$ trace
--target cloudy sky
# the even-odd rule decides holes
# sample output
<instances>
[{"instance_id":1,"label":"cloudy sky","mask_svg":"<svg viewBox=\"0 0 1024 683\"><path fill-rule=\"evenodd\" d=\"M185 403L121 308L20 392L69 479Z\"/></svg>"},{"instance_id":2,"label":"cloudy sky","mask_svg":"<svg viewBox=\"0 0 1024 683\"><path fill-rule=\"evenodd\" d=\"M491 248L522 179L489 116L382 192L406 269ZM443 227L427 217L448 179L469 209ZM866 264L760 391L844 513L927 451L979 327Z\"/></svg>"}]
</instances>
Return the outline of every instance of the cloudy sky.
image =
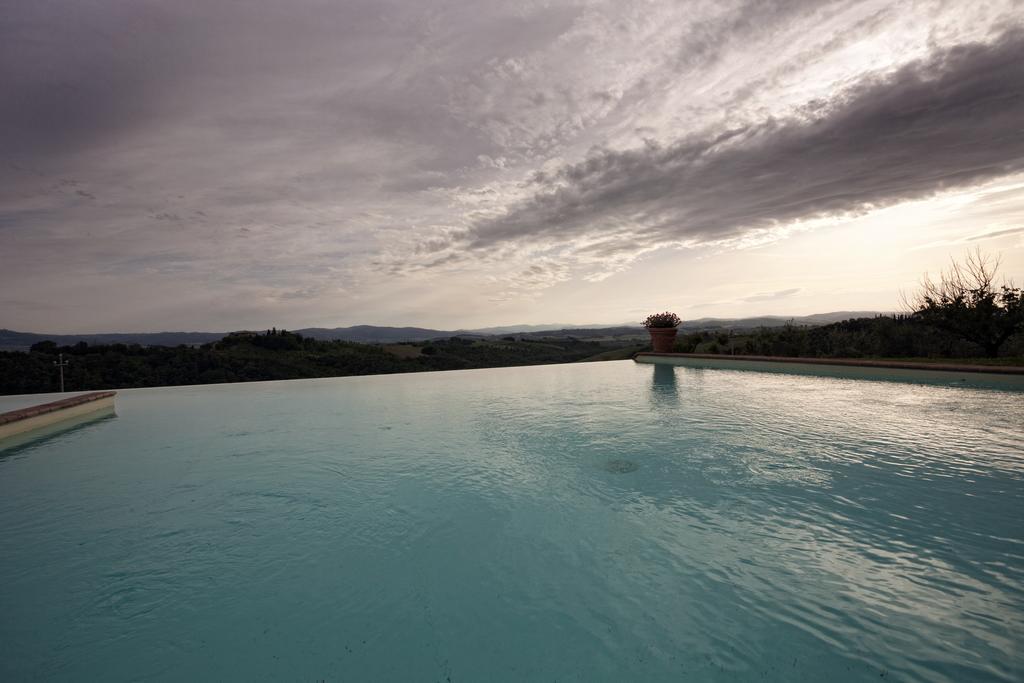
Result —
<instances>
[{"instance_id":1,"label":"cloudy sky","mask_svg":"<svg viewBox=\"0 0 1024 683\"><path fill-rule=\"evenodd\" d=\"M190 330L378 324L451 328L520 323L622 323L668 308L687 318L898 308L900 291L974 247L1002 256L1002 273L1024 281L1024 5L1014 2L631 1L327 0L0 0L0 327L43 332Z\"/></svg>"}]
</instances>

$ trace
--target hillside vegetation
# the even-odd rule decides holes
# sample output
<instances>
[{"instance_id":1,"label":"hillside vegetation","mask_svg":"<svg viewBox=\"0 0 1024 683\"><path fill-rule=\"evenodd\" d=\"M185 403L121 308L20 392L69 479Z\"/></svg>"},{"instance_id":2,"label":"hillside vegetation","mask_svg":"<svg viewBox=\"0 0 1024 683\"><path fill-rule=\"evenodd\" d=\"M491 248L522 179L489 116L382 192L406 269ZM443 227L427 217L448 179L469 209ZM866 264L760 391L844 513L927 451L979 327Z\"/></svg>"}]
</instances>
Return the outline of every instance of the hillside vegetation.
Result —
<instances>
[{"instance_id":1,"label":"hillside vegetation","mask_svg":"<svg viewBox=\"0 0 1024 683\"><path fill-rule=\"evenodd\" d=\"M236 332L198 346L163 346L117 343L59 345L54 340L36 341L25 351L0 352L0 394L42 393L60 389L56 361L64 355L66 389L75 390L198 384L444 370L623 359L648 346L641 329L624 327L517 333L501 337L459 336L402 343L393 336L430 331L417 328L399 328L382 344L322 340L288 331ZM804 327L793 323L749 329L688 330L684 325L675 345L676 352L830 358L885 358L941 360L984 358L987 363L1024 365L1024 291L1010 283L995 284L998 261L977 251L933 281L926 276L906 315L863 317ZM7 331L8 341L23 341L24 335ZM375 335L383 328L348 328Z\"/></svg>"},{"instance_id":2,"label":"hillside vegetation","mask_svg":"<svg viewBox=\"0 0 1024 683\"><path fill-rule=\"evenodd\" d=\"M1018 333L1007 340L997 356L986 358L985 346L934 326L916 317L899 315L856 319L815 327L802 327L790 324L779 328L764 328L734 332L726 331L705 331L682 335L676 341L675 352L696 353L832 358L892 358L943 361L984 358L984 362L992 364L1024 364L1024 334Z\"/></svg>"},{"instance_id":3,"label":"hillside vegetation","mask_svg":"<svg viewBox=\"0 0 1024 683\"><path fill-rule=\"evenodd\" d=\"M59 346L50 340L34 344L28 352L0 352L0 395L59 391L59 379L54 364L61 352L69 363L64 372L68 391L344 376L574 362L594 358L617 347L599 342L572 339L534 340L507 338L481 340L456 337L442 340L385 346L338 341L322 341L285 331L272 330L265 333L236 333L198 347L181 346L171 347L115 344Z\"/></svg>"}]
</instances>

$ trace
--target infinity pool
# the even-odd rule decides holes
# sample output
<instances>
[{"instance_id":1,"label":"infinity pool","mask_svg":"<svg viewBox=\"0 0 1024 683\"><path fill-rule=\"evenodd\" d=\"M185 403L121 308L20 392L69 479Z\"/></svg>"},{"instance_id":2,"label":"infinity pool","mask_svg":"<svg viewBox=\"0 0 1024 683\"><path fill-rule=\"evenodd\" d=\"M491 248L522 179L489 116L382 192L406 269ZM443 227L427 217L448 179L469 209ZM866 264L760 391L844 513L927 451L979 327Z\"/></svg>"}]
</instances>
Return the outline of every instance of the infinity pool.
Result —
<instances>
[{"instance_id":1,"label":"infinity pool","mask_svg":"<svg viewBox=\"0 0 1024 683\"><path fill-rule=\"evenodd\" d=\"M121 391L116 416L0 453L0 680L461 681L1010 681L1024 678L1024 394L1008 391L636 364L628 362Z\"/></svg>"}]
</instances>

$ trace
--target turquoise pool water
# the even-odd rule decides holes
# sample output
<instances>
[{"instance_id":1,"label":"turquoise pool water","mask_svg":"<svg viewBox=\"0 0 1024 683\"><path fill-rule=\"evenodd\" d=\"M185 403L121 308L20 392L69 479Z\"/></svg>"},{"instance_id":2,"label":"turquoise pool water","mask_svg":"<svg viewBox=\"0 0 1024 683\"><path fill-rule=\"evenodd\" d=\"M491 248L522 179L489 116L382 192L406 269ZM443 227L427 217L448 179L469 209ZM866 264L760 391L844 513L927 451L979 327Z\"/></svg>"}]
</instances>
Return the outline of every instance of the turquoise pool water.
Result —
<instances>
[{"instance_id":1,"label":"turquoise pool water","mask_svg":"<svg viewBox=\"0 0 1024 683\"><path fill-rule=\"evenodd\" d=\"M1007 391L616 363L121 391L116 415L0 454L0 680L475 681L1013 681L1024 677L1024 394Z\"/></svg>"}]
</instances>

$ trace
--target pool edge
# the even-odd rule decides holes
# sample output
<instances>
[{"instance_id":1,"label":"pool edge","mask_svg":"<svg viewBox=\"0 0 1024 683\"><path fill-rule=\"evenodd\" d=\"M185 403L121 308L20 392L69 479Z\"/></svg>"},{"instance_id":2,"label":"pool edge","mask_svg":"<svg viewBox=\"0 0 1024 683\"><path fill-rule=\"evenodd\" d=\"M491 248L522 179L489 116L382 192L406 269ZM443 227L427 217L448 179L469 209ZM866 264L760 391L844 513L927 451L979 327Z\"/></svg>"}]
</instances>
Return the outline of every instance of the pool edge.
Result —
<instances>
[{"instance_id":1,"label":"pool edge","mask_svg":"<svg viewBox=\"0 0 1024 683\"><path fill-rule=\"evenodd\" d=\"M106 409L113 408L116 395L116 391L101 391L83 394L55 401L10 411L0 414L0 442L5 439L48 427Z\"/></svg>"},{"instance_id":2,"label":"pool edge","mask_svg":"<svg viewBox=\"0 0 1024 683\"><path fill-rule=\"evenodd\" d=\"M910 362L857 359L833 359L765 356L668 353L641 352L632 356L635 363L682 366L696 368L811 374L838 372L847 377L866 379L882 379L915 381L929 378L964 382L970 384L981 382L1006 388L1024 390L1024 367Z\"/></svg>"}]
</instances>

